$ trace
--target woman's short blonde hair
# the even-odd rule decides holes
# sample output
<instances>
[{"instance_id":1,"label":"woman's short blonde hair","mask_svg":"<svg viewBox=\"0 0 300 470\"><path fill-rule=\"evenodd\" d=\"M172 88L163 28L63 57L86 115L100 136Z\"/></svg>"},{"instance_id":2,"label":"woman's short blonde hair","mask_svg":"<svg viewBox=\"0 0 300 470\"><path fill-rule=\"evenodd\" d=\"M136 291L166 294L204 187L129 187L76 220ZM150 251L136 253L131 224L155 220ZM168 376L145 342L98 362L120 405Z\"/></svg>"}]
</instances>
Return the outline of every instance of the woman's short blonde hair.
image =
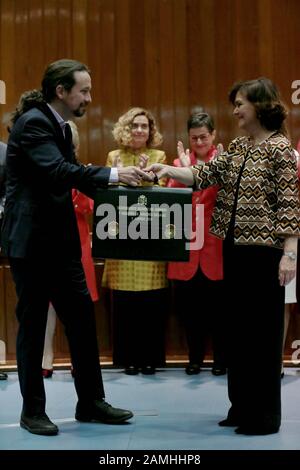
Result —
<instances>
[{"instance_id":1,"label":"woman's short blonde hair","mask_svg":"<svg viewBox=\"0 0 300 470\"><path fill-rule=\"evenodd\" d=\"M130 109L118 119L118 121L115 125L112 132L115 140L118 143L119 147L125 148L130 146L132 138L132 134L131 133L133 120L138 116L143 115L148 119L149 123L149 137L147 143L147 147L156 147L161 144L163 140L162 135L158 132L156 124L154 117L151 112L143 108L135 107Z\"/></svg>"}]
</instances>

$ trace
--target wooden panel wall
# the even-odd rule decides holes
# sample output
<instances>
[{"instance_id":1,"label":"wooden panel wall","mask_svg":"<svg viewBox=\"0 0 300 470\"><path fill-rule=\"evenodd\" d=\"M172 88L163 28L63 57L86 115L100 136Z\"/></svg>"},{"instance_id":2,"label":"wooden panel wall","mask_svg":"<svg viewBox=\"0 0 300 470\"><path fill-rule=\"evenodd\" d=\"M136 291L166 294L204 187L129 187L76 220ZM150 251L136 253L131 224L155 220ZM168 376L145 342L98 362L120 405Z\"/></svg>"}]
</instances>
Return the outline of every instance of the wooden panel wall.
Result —
<instances>
[{"instance_id":1,"label":"wooden panel wall","mask_svg":"<svg viewBox=\"0 0 300 470\"><path fill-rule=\"evenodd\" d=\"M164 138L163 148L172 162L178 138L186 141L186 120L192 108L201 105L215 117L218 139L226 145L238 132L227 98L229 88L236 80L268 76L277 83L290 110L289 124L293 145L300 137L300 106L291 102L291 83L300 78L300 49L299 32L300 0L182 0L0 0L0 79L6 82L6 104L0 104L0 139L7 141L6 125L21 93L27 89L38 88L45 68L48 63L63 57L75 58L88 64L91 70L93 86L92 94L93 100L85 117L78 121L81 141L81 161L104 164L108 152L115 147L111 133L112 127L119 115L132 106L142 106L153 110ZM14 354L14 337L16 325L12 319L14 302L8 268L0 267L0 335L5 329L10 337L8 351L10 356ZM185 347L171 312L170 323L174 327L168 341L169 349L173 354ZM103 336L105 354L110 352L109 333L109 318L101 319L108 333ZM58 345L63 355L65 346Z\"/></svg>"},{"instance_id":2,"label":"wooden panel wall","mask_svg":"<svg viewBox=\"0 0 300 470\"><path fill-rule=\"evenodd\" d=\"M16 295L9 265L6 259L0 257L0 340L5 341L6 351L6 359L9 364L14 364L16 356L16 338L18 326L15 313ZM103 263L99 261L95 264L97 284L100 295L100 300L95 303L95 307L97 331L97 336L100 347L101 360L110 362L112 358L112 326L111 307L110 290L101 288L101 281L103 270ZM181 323L175 313L173 306L172 290L170 288L170 300L168 312L166 312L166 349L168 359L179 360L186 357L186 343ZM69 361L69 350L62 326L58 320L55 332L54 341L55 362L58 363ZM0 358L0 369L1 367L1 356Z\"/></svg>"},{"instance_id":3,"label":"wooden panel wall","mask_svg":"<svg viewBox=\"0 0 300 470\"><path fill-rule=\"evenodd\" d=\"M7 135L4 126L20 95L24 90L40 86L40 81L46 65L50 62L63 57L75 58L88 64L92 72L93 88L93 101L86 116L79 121L82 145L81 156L83 162L104 163L108 151L114 147L111 130L119 115L133 105L145 106L154 112L164 137L164 147L170 159L174 156L177 138L186 139L185 124L189 113L196 105L202 105L215 117L219 140L226 144L238 132L227 101L228 90L235 81L266 75L277 83L290 110L290 129L294 145L300 136L300 105L293 105L291 101L291 83L300 78L299 62L300 48L298 20L300 13L300 0L169 0L0 0L0 79L6 82L6 105L0 105L0 118L3 125L0 130L0 138L6 141Z\"/></svg>"}]
</instances>

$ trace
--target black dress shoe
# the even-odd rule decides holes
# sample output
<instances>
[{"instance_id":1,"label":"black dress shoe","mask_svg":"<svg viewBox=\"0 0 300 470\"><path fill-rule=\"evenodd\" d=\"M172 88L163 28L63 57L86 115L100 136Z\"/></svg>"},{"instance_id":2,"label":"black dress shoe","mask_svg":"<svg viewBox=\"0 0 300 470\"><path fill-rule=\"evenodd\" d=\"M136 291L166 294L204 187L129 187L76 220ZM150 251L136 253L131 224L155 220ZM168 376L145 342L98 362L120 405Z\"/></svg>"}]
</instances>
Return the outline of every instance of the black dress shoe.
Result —
<instances>
[{"instance_id":1,"label":"black dress shoe","mask_svg":"<svg viewBox=\"0 0 300 470\"><path fill-rule=\"evenodd\" d=\"M219 376L227 374L225 373L227 372L225 367L215 366L213 366L212 369L211 373L216 376Z\"/></svg>"},{"instance_id":2,"label":"black dress shoe","mask_svg":"<svg viewBox=\"0 0 300 470\"><path fill-rule=\"evenodd\" d=\"M189 364L185 369L186 374L189 375L195 375L200 373L201 369L199 364Z\"/></svg>"},{"instance_id":3,"label":"black dress shoe","mask_svg":"<svg viewBox=\"0 0 300 470\"><path fill-rule=\"evenodd\" d=\"M21 415L20 426L25 429L31 433L41 435L58 435L58 428L55 424L51 422L47 415L45 413L41 413L33 416L28 416L23 413Z\"/></svg>"},{"instance_id":4,"label":"black dress shoe","mask_svg":"<svg viewBox=\"0 0 300 470\"><path fill-rule=\"evenodd\" d=\"M218 425L222 427L236 427L241 425L241 418L236 410L231 407L228 412L227 417L227 418L219 422Z\"/></svg>"},{"instance_id":5,"label":"black dress shoe","mask_svg":"<svg viewBox=\"0 0 300 470\"><path fill-rule=\"evenodd\" d=\"M153 366L146 366L142 367L142 374L147 375L151 375L155 374L156 370L155 372L155 367Z\"/></svg>"},{"instance_id":6,"label":"black dress shoe","mask_svg":"<svg viewBox=\"0 0 300 470\"><path fill-rule=\"evenodd\" d=\"M125 368L124 373L128 375L137 375L139 372L139 368L136 366L129 366Z\"/></svg>"},{"instance_id":7,"label":"black dress shoe","mask_svg":"<svg viewBox=\"0 0 300 470\"><path fill-rule=\"evenodd\" d=\"M239 424L236 420L228 418L226 418L218 423L219 426L224 427L235 427L239 426Z\"/></svg>"},{"instance_id":8,"label":"black dress shoe","mask_svg":"<svg viewBox=\"0 0 300 470\"><path fill-rule=\"evenodd\" d=\"M0 380L7 380L8 376L7 373L3 372L0 372Z\"/></svg>"},{"instance_id":9,"label":"black dress shoe","mask_svg":"<svg viewBox=\"0 0 300 470\"><path fill-rule=\"evenodd\" d=\"M244 425L239 427L234 431L238 434L251 435L265 435L277 433L279 430L279 426L269 426L249 425Z\"/></svg>"},{"instance_id":10,"label":"black dress shoe","mask_svg":"<svg viewBox=\"0 0 300 470\"><path fill-rule=\"evenodd\" d=\"M112 406L103 400L95 400L91 407L81 406L79 402L77 404L75 416L76 420L83 422L99 422L109 424L118 424L126 421L133 417L133 413L131 411L112 407Z\"/></svg>"}]
</instances>

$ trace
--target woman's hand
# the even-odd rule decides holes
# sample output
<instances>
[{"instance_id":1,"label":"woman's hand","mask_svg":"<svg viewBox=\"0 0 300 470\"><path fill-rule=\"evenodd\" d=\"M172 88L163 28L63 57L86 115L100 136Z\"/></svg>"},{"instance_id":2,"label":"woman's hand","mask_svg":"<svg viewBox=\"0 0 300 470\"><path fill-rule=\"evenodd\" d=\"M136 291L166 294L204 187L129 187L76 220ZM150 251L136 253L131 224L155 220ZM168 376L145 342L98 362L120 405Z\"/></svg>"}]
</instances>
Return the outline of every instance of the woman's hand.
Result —
<instances>
[{"instance_id":1,"label":"woman's hand","mask_svg":"<svg viewBox=\"0 0 300 470\"><path fill-rule=\"evenodd\" d=\"M156 178L154 176L154 182L156 183L158 178L159 179L166 177L169 178L173 178L184 184L191 187L194 183L194 179L192 169L189 167L176 167L163 164L159 163L155 163L146 168L143 170L151 175L155 174Z\"/></svg>"},{"instance_id":2,"label":"woman's hand","mask_svg":"<svg viewBox=\"0 0 300 470\"><path fill-rule=\"evenodd\" d=\"M168 165L163 164L159 163L155 163L145 168L144 171L148 172L148 173L156 176L155 180L156 179L159 179L165 177L169 177L168 169L171 167Z\"/></svg>"},{"instance_id":3,"label":"woman's hand","mask_svg":"<svg viewBox=\"0 0 300 470\"><path fill-rule=\"evenodd\" d=\"M181 141L178 141L177 146L177 151L178 157L182 167L186 167L191 166L190 152L188 148L185 152L183 144Z\"/></svg>"},{"instance_id":4,"label":"woman's hand","mask_svg":"<svg viewBox=\"0 0 300 470\"><path fill-rule=\"evenodd\" d=\"M128 166L126 167L118 167L118 174L119 182L121 182L127 184L131 186L136 186L140 185L142 179L143 180L151 182L153 181L153 175L146 172L134 166Z\"/></svg>"},{"instance_id":5,"label":"woman's hand","mask_svg":"<svg viewBox=\"0 0 300 470\"><path fill-rule=\"evenodd\" d=\"M220 154L224 152L224 149L223 144L219 143L218 145L217 143L216 152L216 153L214 157L218 157Z\"/></svg>"},{"instance_id":6,"label":"woman's hand","mask_svg":"<svg viewBox=\"0 0 300 470\"><path fill-rule=\"evenodd\" d=\"M141 154L139 157L139 167L141 170L145 169L147 165L149 160L149 156L145 154Z\"/></svg>"},{"instance_id":7,"label":"woman's hand","mask_svg":"<svg viewBox=\"0 0 300 470\"><path fill-rule=\"evenodd\" d=\"M279 278L280 286L285 286L290 283L295 276L296 274L296 267L297 261L292 259L285 255L283 255L280 261L279 268Z\"/></svg>"}]
</instances>

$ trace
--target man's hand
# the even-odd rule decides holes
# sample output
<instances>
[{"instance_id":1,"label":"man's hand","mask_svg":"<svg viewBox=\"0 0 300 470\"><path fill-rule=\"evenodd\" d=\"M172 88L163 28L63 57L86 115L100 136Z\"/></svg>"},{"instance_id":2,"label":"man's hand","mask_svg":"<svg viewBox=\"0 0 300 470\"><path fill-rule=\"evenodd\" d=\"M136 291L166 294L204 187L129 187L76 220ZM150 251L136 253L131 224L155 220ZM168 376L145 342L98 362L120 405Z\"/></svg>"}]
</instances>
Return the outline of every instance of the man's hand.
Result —
<instances>
[{"instance_id":1,"label":"man's hand","mask_svg":"<svg viewBox=\"0 0 300 470\"><path fill-rule=\"evenodd\" d=\"M146 181L153 181L153 175L149 174L134 166L128 166L126 167L118 167L118 172L119 182L121 182L127 184L131 186L138 186L140 183L142 179Z\"/></svg>"}]
</instances>

